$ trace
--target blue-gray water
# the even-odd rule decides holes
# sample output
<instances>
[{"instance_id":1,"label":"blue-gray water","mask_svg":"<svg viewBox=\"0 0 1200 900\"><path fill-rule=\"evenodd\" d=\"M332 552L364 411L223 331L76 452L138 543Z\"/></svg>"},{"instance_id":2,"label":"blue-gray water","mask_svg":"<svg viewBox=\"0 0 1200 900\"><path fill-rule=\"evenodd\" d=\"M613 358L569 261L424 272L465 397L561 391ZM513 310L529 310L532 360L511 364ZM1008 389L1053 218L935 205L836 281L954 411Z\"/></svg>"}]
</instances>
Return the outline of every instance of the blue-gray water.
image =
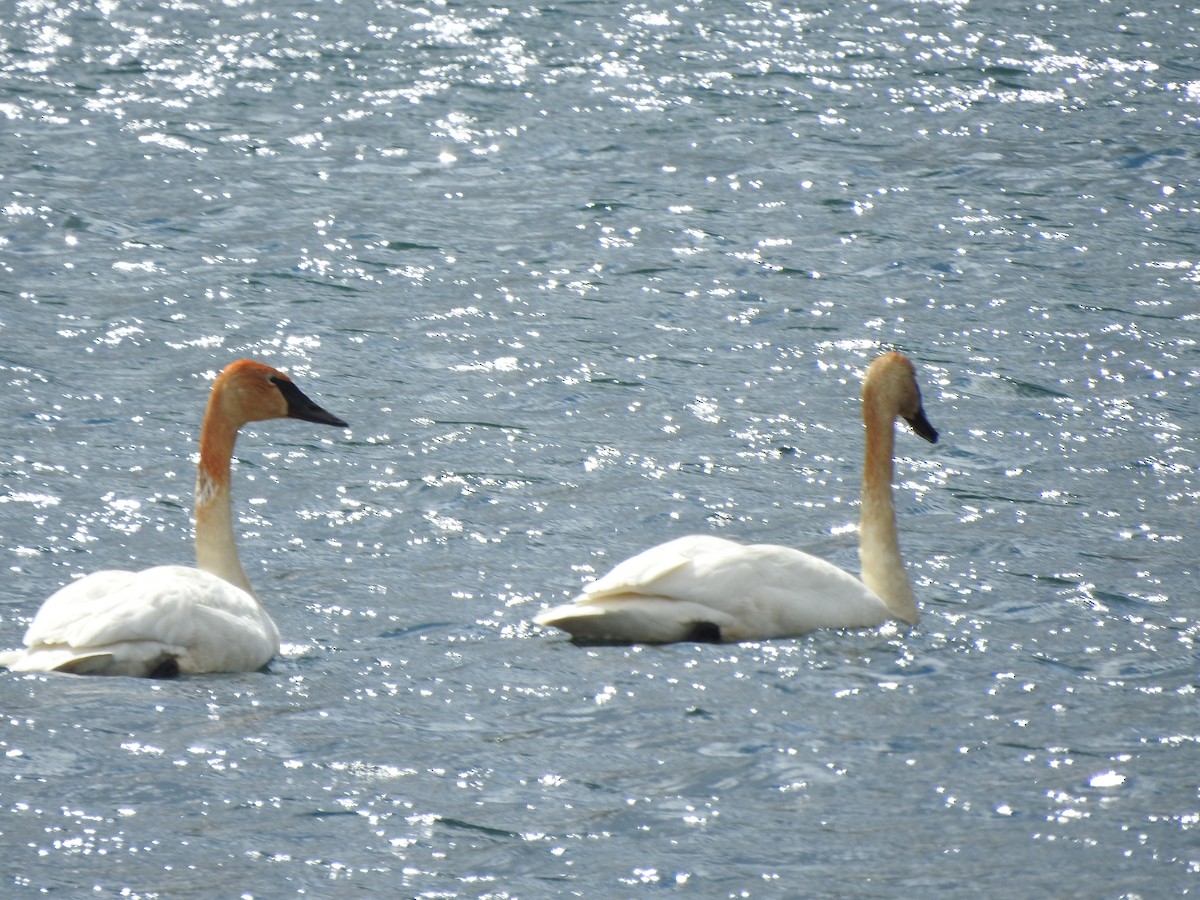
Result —
<instances>
[{"instance_id":1,"label":"blue-gray water","mask_svg":"<svg viewBox=\"0 0 1200 900\"><path fill-rule=\"evenodd\" d=\"M209 374L242 355L284 366L353 432L271 422L242 436L235 486L243 559L287 641L267 673L157 681L0 675L0 865L4 895L492 897L1152 897L1200 890L1200 610L1195 589L1200 312L1200 16L1188 5L1151 0L966 3L576 2L508 7L442 2L29 0L0 10L0 558L0 645L14 646L42 598L91 569L189 561L193 452ZM901 348L916 360L938 446L900 434L897 508L924 619L913 631L828 632L756 645L579 648L527 621L617 559L692 531L797 545L856 571L860 372L881 348Z\"/></svg>"}]
</instances>

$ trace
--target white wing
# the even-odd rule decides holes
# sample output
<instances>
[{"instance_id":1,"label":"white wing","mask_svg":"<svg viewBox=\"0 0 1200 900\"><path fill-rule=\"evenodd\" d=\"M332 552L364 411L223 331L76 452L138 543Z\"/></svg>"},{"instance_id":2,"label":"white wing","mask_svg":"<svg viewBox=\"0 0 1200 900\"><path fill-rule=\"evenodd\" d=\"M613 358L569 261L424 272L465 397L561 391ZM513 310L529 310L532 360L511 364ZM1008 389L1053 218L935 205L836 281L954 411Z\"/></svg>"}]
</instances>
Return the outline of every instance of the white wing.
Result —
<instances>
[{"instance_id":1,"label":"white wing","mask_svg":"<svg viewBox=\"0 0 1200 900\"><path fill-rule=\"evenodd\" d=\"M651 548L627 560L587 587L571 603L543 612L535 621L568 630L576 639L660 642L694 639L741 641L801 634L818 628L876 626L890 617L882 602L855 577L825 561L791 548L768 544L746 545L710 536L687 536Z\"/></svg>"},{"instance_id":2,"label":"white wing","mask_svg":"<svg viewBox=\"0 0 1200 900\"><path fill-rule=\"evenodd\" d=\"M92 673L147 675L165 665L183 672L247 671L263 667L278 650L279 632L257 600L244 591L207 572L183 566L162 566L138 572L101 571L69 584L49 598L36 615L25 636L26 649L1 656L0 662L15 670L36 671L60 670Z\"/></svg>"}]
</instances>

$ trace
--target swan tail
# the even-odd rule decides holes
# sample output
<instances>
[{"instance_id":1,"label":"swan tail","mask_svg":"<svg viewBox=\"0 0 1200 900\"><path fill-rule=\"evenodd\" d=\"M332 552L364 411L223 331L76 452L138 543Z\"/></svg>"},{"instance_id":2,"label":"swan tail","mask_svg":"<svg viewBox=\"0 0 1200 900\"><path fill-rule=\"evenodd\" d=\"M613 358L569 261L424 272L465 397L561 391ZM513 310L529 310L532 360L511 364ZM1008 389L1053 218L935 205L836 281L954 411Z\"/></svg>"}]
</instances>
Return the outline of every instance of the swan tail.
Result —
<instances>
[{"instance_id":1,"label":"swan tail","mask_svg":"<svg viewBox=\"0 0 1200 900\"><path fill-rule=\"evenodd\" d=\"M589 599L544 610L534 618L535 624L553 627L568 633L573 641L580 643L670 643L688 641L707 643L729 640L724 631L736 625L732 618L718 610L686 601L627 595L619 598Z\"/></svg>"},{"instance_id":2,"label":"swan tail","mask_svg":"<svg viewBox=\"0 0 1200 900\"><path fill-rule=\"evenodd\" d=\"M33 649L7 651L0 654L0 666L15 672L65 672L77 674L90 674L111 659L112 653L81 652L68 647L46 647Z\"/></svg>"},{"instance_id":3,"label":"swan tail","mask_svg":"<svg viewBox=\"0 0 1200 900\"><path fill-rule=\"evenodd\" d=\"M55 666L53 671L69 674L84 675L103 675L112 665L113 657L112 653L91 653L75 656Z\"/></svg>"},{"instance_id":4,"label":"swan tail","mask_svg":"<svg viewBox=\"0 0 1200 900\"><path fill-rule=\"evenodd\" d=\"M151 652L120 653L115 650L83 650L67 647L40 647L26 650L17 650L0 653L0 666L14 672L53 672L78 675L117 675L158 678L174 677L180 673L180 665L177 651L161 648Z\"/></svg>"}]
</instances>

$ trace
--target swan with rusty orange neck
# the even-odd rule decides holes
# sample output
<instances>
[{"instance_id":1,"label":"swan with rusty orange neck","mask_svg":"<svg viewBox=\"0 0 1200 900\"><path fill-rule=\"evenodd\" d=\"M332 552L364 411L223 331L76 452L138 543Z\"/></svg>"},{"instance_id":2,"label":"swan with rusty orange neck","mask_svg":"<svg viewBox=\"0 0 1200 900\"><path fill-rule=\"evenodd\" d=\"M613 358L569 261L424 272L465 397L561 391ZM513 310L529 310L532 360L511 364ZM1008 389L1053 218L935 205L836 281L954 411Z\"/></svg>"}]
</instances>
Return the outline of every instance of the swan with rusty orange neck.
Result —
<instances>
[{"instance_id":1,"label":"swan with rusty orange neck","mask_svg":"<svg viewBox=\"0 0 1200 900\"><path fill-rule=\"evenodd\" d=\"M259 362L243 360L227 365L213 384L201 430L195 502L197 568L169 564L135 572L111 570L97 572L69 584L46 600L26 632L24 649L0 653L0 665L15 671L55 671L83 674L163 676L185 673L252 671L264 667L279 650L280 633L247 579L237 551L232 514L229 472L238 429L249 422L289 417L344 428L348 424L312 402L286 374Z\"/></svg>"}]
</instances>

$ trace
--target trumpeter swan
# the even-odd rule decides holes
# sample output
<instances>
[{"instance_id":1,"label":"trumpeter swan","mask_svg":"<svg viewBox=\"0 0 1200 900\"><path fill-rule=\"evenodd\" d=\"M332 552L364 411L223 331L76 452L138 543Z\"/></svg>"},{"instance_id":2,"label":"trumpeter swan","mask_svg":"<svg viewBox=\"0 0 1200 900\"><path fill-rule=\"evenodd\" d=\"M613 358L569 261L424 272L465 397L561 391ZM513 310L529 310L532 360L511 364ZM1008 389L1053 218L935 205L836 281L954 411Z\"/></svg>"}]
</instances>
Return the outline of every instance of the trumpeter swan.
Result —
<instances>
[{"instance_id":1,"label":"trumpeter swan","mask_svg":"<svg viewBox=\"0 0 1200 900\"><path fill-rule=\"evenodd\" d=\"M900 353L887 353L874 360L867 373L862 391L866 443L862 490L860 537L861 580L825 561L789 547L763 544L747 545L708 535L684 536L647 550L623 562L585 588L572 602L543 611L533 621L569 632L576 641L663 643L687 640L736 642L797 635L819 628L876 626L892 618L915 625L919 613L897 539L892 482L895 417L905 418L917 435L934 444L938 434L925 417L912 362Z\"/></svg>"},{"instance_id":2,"label":"trumpeter swan","mask_svg":"<svg viewBox=\"0 0 1200 900\"><path fill-rule=\"evenodd\" d=\"M195 494L195 543L197 568L169 565L138 571L100 571L68 584L45 601L25 634L25 648L0 654L0 665L15 671L57 671L78 674L165 676L183 673L252 671L264 667L279 650L279 632L247 580L236 549L230 494L230 464L239 427L250 422L285 417L342 427L348 424L311 401L286 374L256 361L240 360L225 367L213 384L200 434L200 453Z\"/></svg>"}]
</instances>

